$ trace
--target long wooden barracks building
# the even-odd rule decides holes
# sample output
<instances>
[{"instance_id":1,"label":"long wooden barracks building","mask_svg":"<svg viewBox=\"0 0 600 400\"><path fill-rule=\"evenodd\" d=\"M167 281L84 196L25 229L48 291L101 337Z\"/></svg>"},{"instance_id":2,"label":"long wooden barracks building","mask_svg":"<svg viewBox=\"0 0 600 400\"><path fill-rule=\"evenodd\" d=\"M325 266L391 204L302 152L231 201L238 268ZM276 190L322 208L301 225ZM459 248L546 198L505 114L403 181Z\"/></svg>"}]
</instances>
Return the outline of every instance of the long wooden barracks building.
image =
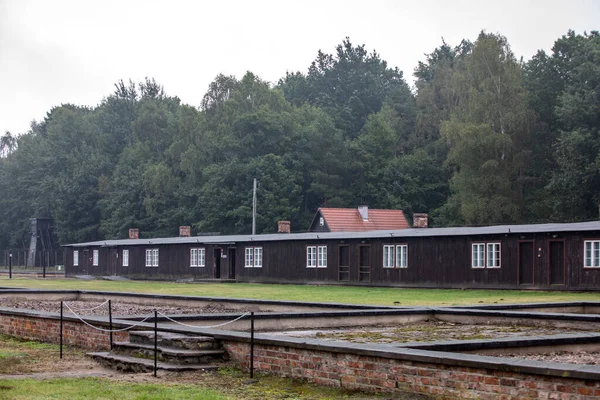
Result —
<instances>
[{"instance_id":1,"label":"long wooden barracks building","mask_svg":"<svg viewBox=\"0 0 600 400\"><path fill-rule=\"evenodd\" d=\"M130 231L130 239L101 241L65 245L65 269L67 276L85 275L104 276L116 275L136 279L163 279L232 280L244 282L331 284L444 288L526 288L572 290L600 290L600 220L591 222L444 228L427 228L427 215L416 214L412 229L403 214L392 216L399 225L380 229L374 224L376 230L361 230L359 225L370 222L378 210L358 209L356 222L336 231L340 212L319 209L311 225L311 232L290 233L289 221L280 221L278 234L190 236L190 227L180 227L180 237L139 239L136 229Z\"/></svg>"}]
</instances>

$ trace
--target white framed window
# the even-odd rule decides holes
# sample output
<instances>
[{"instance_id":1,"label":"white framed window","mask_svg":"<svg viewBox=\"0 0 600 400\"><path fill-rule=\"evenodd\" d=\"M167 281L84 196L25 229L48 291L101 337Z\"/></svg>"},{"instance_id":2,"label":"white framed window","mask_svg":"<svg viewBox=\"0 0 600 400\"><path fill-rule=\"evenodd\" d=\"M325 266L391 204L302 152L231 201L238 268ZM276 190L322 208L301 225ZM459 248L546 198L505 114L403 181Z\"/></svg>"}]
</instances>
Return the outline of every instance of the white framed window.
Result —
<instances>
[{"instance_id":1,"label":"white framed window","mask_svg":"<svg viewBox=\"0 0 600 400\"><path fill-rule=\"evenodd\" d=\"M93 266L98 266L99 264L99 250L93 250Z\"/></svg>"},{"instance_id":2,"label":"white framed window","mask_svg":"<svg viewBox=\"0 0 600 400\"><path fill-rule=\"evenodd\" d=\"M74 250L73 253L73 266L78 266L79 264L79 252L78 250Z\"/></svg>"},{"instance_id":3,"label":"white framed window","mask_svg":"<svg viewBox=\"0 0 600 400\"><path fill-rule=\"evenodd\" d=\"M192 248L190 251L190 267L205 267L205 248Z\"/></svg>"},{"instance_id":4,"label":"white framed window","mask_svg":"<svg viewBox=\"0 0 600 400\"><path fill-rule=\"evenodd\" d=\"M472 268L485 268L485 243L473 243L472 246Z\"/></svg>"},{"instance_id":5,"label":"white framed window","mask_svg":"<svg viewBox=\"0 0 600 400\"><path fill-rule=\"evenodd\" d=\"M263 251L262 247L246 247L245 250L245 268L262 268L263 258Z\"/></svg>"},{"instance_id":6,"label":"white framed window","mask_svg":"<svg viewBox=\"0 0 600 400\"><path fill-rule=\"evenodd\" d=\"M255 248L254 249L254 267L257 268L262 268L263 255L262 251L263 251L262 247L257 247Z\"/></svg>"},{"instance_id":7,"label":"white framed window","mask_svg":"<svg viewBox=\"0 0 600 400\"><path fill-rule=\"evenodd\" d=\"M145 266L148 267L152 266L152 249L146 249L146 257Z\"/></svg>"},{"instance_id":8,"label":"white framed window","mask_svg":"<svg viewBox=\"0 0 600 400\"><path fill-rule=\"evenodd\" d=\"M584 240L584 268L600 268L600 240Z\"/></svg>"},{"instance_id":9,"label":"white framed window","mask_svg":"<svg viewBox=\"0 0 600 400\"><path fill-rule=\"evenodd\" d=\"M500 243L487 243L487 268L500 268L501 264L500 253Z\"/></svg>"},{"instance_id":10,"label":"white framed window","mask_svg":"<svg viewBox=\"0 0 600 400\"><path fill-rule=\"evenodd\" d=\"M487 243L472 243L472 268L482 269L485 268L501 268L501 243L497 242L491 242Z\"/></svg>"},{"instance_id":11,"label":"white framed window","mask_svg":"<svg viewBox=\"0 0 600 400\"><path fill-rule=\"evenodd\" d=\"M394 268L394 245L384 245L383 248L383 268Z\"/></svg>"},{"instance_id":12,"label":"white framed window","mask_svg":"<svg viewBox=\"0 0 600 400\"><path fill-rule=\"evenodd\" d=\"M307 246L307 257L306 264L307 268L315 268L316 266L316 246Z\"/></svg>"},{"instance_id":13,"label":"white framed window","mask_svg":"<svg viewBox=\"0 0 600 400\"><path fill-rule=\"evenodd\" d=\"M396 267L399 268L406 268L408 267L407 258L407 254L408 246L406 245L396 245Z\"/></svg>"},{"instance_id":14,"label":"white framed window","mask_svg":"<svg viewBox=\"0 0 600 400\"><path fill-rule=\"evenodd\" d=\"M319 219L319 224L320 226L324 226L324 219L325 218L321 217Z\"/></svg>"},{"instance_id":15,"label":"white framed window","mask_svg":"<svg viewBox=\"0 0 600 400\"><path fill-rule=\"evenodd\" d=\"M159 249L146 249L146 267L158 267L159 265Z\"/></svg>"},{"instance_id":16,"label":"white framed window","mask_svg":"<svg viewBox=\"0 0 600 400\"><path fill-rule=\"evenodd\" d=\"M129 266L129 250L125 249L122 252L122 266L126 267Z\"/></svg>"},{"instance_id":17,"label":"white framed window","mask_svg":"<svg viewBox=\"0 0 600 400\"><path fill-rule=\"evenodd\" d=\"M407 251L408 253L408 245L404 244L400 245L383 245L383 268L407 268L408 266Z\"/></svg>"},{"instance_id":18,"label":"white framed window","mask_svg":"<svg viewBox=\"0 0 600 400\"><path fill-rule=\"evenodd\" d=\"M327 266L327 246L318 246L317 249L317 257L318 255L317 263L317 267L320 268L326 268Z\"/></svg>"},{"instance_id":19,"label":"white framed window","mask_svg":"<svg viewBox=\"0 0 600 400\"><path fill-rule=\"evenodd\" d=\"M254 257L254 249L252 248L245 248L245 267L248 268L252 268L254 263L253 261Z\"/></svg>"}]
</instances>

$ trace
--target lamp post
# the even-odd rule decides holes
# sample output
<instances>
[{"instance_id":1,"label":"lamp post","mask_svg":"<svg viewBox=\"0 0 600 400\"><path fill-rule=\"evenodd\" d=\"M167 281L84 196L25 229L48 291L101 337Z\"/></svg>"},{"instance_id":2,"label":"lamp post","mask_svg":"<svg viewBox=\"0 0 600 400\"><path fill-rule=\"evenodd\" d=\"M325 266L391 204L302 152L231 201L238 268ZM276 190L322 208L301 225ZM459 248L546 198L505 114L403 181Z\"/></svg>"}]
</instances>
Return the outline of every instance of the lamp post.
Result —
<instances>
[{"instance_id":1,"label":"lamp post","mask_svg":"<svg viewBox=\"0 0 600 400\"><path fill-rule=\"evenodd\" d=\"M12 256L13 258L12 250L9 250L9 279L12 279Z\"/></svg>"}]
</instances>

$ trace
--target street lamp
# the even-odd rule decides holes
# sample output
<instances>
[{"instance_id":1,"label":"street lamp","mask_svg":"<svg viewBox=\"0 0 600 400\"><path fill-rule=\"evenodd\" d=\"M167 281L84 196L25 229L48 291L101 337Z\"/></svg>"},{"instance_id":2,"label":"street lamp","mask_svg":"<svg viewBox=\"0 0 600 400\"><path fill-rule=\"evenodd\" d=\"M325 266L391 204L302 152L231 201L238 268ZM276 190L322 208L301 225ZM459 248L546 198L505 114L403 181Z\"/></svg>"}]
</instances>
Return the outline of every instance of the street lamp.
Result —
<instances>
[{"instance_id":1,"label":"street lamp","mask_svg":"<svg viewBox=\"0 0 600 400\"><path fill-rule=\"evenodd\" d=\"M12 279L12 256L13 258L12 250L9 250L9 279Z\"/></svg>"}]
</instances>

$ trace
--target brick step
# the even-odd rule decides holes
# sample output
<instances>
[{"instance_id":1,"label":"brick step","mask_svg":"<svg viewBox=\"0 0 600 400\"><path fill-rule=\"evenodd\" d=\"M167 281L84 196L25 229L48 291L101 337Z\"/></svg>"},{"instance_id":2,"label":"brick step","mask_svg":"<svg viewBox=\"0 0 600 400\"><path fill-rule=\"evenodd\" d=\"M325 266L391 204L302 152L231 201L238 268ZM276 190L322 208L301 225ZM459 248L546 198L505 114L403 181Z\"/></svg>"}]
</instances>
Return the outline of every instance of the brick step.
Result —
<instances>
[{"instance_id":1,"label":"brick step","mask_svg":"<svg viewBox=\"0 0 600 400\"><path fill-rule=\"evenodd\" d=\"M188 349L176 347L170 347L161 345L157 347L157 356L160 361L176 364L199 364L206 363L218 358L224 360L228 360L228 354L222 349ZM153 359L154 355L154 345L150 344L123 342L117 342L113 344L112 353L127 355L140 358Z\"/></svg>"},{"instance_id":2,"label":"brick step","mask_svg":"<svg viewBox=\"0 0 600 400\"><path fill-rule=\"evenodd\" d=\"M144 372L153 371L154 367L154 363L153 359L147 359L134 357L106 352L95 352L86 354L106 367L126 372ZM195 370L196 371L207 371L216 370L220 368L216 365L204 364L173 364L159 361L157 364L157 369L175 372L179 372Z\"/></svg>"},{"instance_id":3,"label":"brick step","mask_svg":"<svg viewBox=\"0 0 600 400\"><path fill-rule=\"evenodd\" d=\"M206 349L217 349L219 346L218 342L212 337L204 336L195 336L166 332L158 332L157 342L161 345L168 347L173 347L192 350L193 349L201 350ZM131 343L149 344L154 346L154 331L132 331L130 334L130 339Z\"/></svg>"}]
</instances>

